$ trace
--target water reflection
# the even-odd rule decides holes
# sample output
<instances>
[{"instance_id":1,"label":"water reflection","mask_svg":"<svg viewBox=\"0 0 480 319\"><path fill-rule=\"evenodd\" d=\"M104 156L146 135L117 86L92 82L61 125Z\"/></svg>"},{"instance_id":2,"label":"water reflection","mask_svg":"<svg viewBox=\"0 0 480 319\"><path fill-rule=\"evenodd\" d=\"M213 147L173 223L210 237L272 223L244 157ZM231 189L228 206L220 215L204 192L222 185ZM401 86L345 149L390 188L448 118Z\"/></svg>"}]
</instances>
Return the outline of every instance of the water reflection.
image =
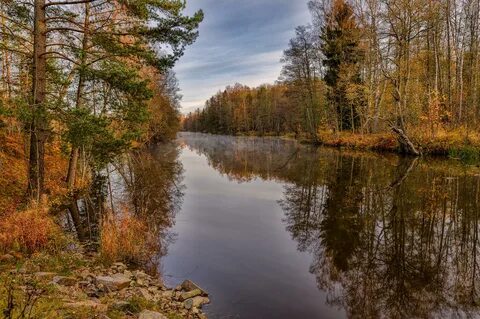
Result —
<instances>
[{"instance_id":1,"label":"water reflection","mask_svg":"<svg viewBox=\"0 0 480 319\"><path fill-rule=\"evenodd\" d=\"M131 153L111 165L114 169L111 177L113 186L112 187L113 204L114 210L126 209L147 223L150 232L156 235L161 242L161 252L152 252L152 255L160 256L166 254L168 245L172 238L170 229L174 224L176 215L182 204L184 186L182 185L183 173L183 168L179 158L179 148L172 143L165 143L153 149L145 149Z\"/></svg>"},{"instance_id":2,"label":"water reflection","mask_svg":"<svg viewBox=\"0 0 480 319\"><path fill-rule=\"evenodd\" d=\"M419 160L367 153L341 152L329 149L316 149L277 139L245 138L234 138L183 133L178 140L181 144L207 157L210 165L233 181L244 182L258 178L285 183L283 197L279 202L285 214L284 221L287 230L298 244L298 250L310 253L313 258L309 271L315 275L319 289L327 292L329 305L344 309L350 318L472 317L478 314L479 275L478 238L480 178L476 169L464 167L455 162L426 159Z\"/></svg>"},{"instance_id":3,"label":"water reflection","mask_svg":"<svg viewBox=\"0 0 480 319\"><path fill-rule=\"evenodd\" d=\"M67 226L76 232L80 240L89 244L93 249L97 248L100 237L102 222L106 218L120 219L127 214L137 217L148 226L148 232L160 240L158 247L162 251L151 251L152 261L165 254L173 235L169 231L174 224L176 214L181 206L183 195L182 177L183 171L182 165L178 158L179 152L178 146L170 142L153 149L143 149L129 153L113 162L106 168L94 174L91 191L77 200L75 213L67 216Z\"/></svg>"}]
</instances>

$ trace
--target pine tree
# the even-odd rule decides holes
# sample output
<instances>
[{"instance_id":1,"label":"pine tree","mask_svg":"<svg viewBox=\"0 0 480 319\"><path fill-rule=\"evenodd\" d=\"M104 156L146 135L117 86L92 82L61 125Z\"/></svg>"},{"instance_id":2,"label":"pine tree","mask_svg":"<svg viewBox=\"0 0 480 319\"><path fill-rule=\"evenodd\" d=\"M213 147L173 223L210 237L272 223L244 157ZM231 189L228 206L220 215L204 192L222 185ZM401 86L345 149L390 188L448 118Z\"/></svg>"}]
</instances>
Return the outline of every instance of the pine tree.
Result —
<instances>
[{"instance_id":1,"label":"pine tree","mask_svg":"<svg viewBox=\"0 0 480 319\"><path fill-rule=\"evenodd\" d=\"M330 8L325 17L325 23L321 30L321 50L324 56L323 63L325 70L324 80L329 89L327 95L328 102L336 112L337 116L337 129L341 131L346 130L350 130L354 131L359 128L359 108L365 103L364 90L360 72L360 63L363 57L363 53L360 47L360 29L357 25L352 7L344 0L334 0Z\"/></svg>"}]
</instances>

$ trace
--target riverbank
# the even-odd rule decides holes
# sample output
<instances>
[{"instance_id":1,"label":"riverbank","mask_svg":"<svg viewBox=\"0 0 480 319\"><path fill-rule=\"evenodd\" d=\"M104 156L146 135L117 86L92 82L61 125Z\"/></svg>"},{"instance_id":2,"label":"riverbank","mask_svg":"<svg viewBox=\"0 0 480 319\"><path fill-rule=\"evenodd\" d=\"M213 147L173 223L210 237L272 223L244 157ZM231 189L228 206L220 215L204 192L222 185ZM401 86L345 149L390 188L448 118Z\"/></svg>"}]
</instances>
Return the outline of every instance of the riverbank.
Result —
<instances>
[{"instance_id":1,"label":"riverbank","mask_svg":"<svg viewBox=\"0 0 480 319\"><path fill-rule=\"evenodd\" d=\"M104 319L135 318L149 319L162 318L174 319L189 318L206 318L201 311L201 306L209 302L206 292L188 281L175 289L164 286L160 276L150 275L143 271L144 261L153 259L158 254L159 238L147 221L126 212L116 218L109 211L100 221L102 229L101 236L97 237L94 246L99 248L94 252L83 248L75 233L64 229L68 219L61 208L70 197L64 177L68 164L68 159L59 142L49 144L46 155L49 163L46 184L47 193L39 203L30 201L25 195L27 184L27 164L25 158L25 141L20 133L0 134L0 166L2 173L0 181L0 310L6 318L100 318ZM83 181L78 181L79 187Z\"/></svg>"},{"instance_id":2,"label":"riverbank","mask_svg":"<svg viewBox=\"0 0 480 319\"><path fill-rule=\"evenodd\" d=\"M438 129L433 133L428 130L424 130L418 128L409 130L408 134L410 139L423 155L427 155L447 157L461 160L467 163L475 163L480 161L480 133L462 128L451 130ZM319 131L318 136L318 142L314 142L304 134L296 135L292 133L277 135L273 133L259 134L252 132L245 134L238 134L241 136L253 136L276 137L287 139L293 139L306 144L317 144L330 147L341 148L345 148L357 150L368 150L384 152L400 153L400 146L396 137L392 132L363 134L347 132Z\"/></svg>"},{"instance_id":3,"label":"riverbank","mask_svg":"<svg viewBox=\"0 0 480 319\"><path fill-rule=\"evenodd\" d=\"M469 163L473 163L480 160L480 135L475 132L468 132L462 129L451 131L439 131L434 134L427 133L418 129L409 131L409 136L411 140L419 149L423 155L443 156L462 160ZM321 132L318 137L324 146L351 148L352 149L384 151L398 153L400 152L399 144L396 137L393 133L367 134L357 134L345 132L337 133L325 132Z\"/></svg>"},{"instance_id":4,"label":"riverbank","mask_svg":"<svg viewBox=\"0 0 480 319\"><path fill-rule=\"evenodd\" d=\"M109 319L129 318L152 319L203 319L207 317L200 311L202 306L209 303L208 294L192 282L187 280L181 285L175 288L169 288L164 285L159 277L151 276L139 269L129 268L124 263L115 263L109 268L100 263L97 254L86 254L78 247L56 255L37 253L28 258L24 258L18 253L0 255L0 306L6 318L70 318L87 319L96 318Z\"/></svg>"}]
</instances>

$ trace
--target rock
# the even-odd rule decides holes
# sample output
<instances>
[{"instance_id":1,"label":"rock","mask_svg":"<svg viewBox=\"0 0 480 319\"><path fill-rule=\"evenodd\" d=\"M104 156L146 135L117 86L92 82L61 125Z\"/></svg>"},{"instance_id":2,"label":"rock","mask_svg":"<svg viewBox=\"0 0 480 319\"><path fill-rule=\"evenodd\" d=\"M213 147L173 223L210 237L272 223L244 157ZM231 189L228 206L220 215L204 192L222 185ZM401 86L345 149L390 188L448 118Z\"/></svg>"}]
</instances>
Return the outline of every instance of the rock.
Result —
<instances>
[{"instance_id":1,"label":"rock","mask_svg":"<svg viewBox=\"0 0 480 319\"><path fill-rule=\"evenodd\" d=\"M52 272L37 272L33 274L37 279L42 280L47 280L51 281L57 274Z\"/></svg>"},{"instance_id":2,"label":"rock","mask_svg":"<svg viewBox=\"0 0 480 319\"><path fill-rule=\"evenodd\" d=\"M186 291L190 291L198 289L202 292L201 294L205 296L208 296L208 293L199 286L193 282L189 280L185 280L181 285L181 289L185 290Z\"/></svg>"},{"instance_id":3,"label":"rock","mask_svg":"<svg viewBox=\"0 0 480 319\"><path fill-rule=\"evenodd\" d=\"M184 304L184 308L188 310L192 309L193 305L193 299L189 299L185 300Z\"/></svg>"},{"instance_id":4,"label":"rock","mask_svg":"<svg viewBox=\"0 0 480 319\"><path fill-rule=\"evenodd\" d=\"M141 312L139 316L139 319L167 319L167 317L160 313L152 311L146 310L145 310Z\"/></svg>"},{"instance_id":5,"label":"rock","mask_svg":"<svg viewBox=\"0 0 480 319\"><path fill-rule=\"evenodd\" d=\"M111 268L114 269L119 272L124 272L127 268L128 267L124 264L120 262L116 262L118 263L114 263Z\"/></svg>"},{"instance_id":6,"label":"rock","mask_svg":"<svg viewBox=\"0 0 480 319\"><path fill-rule=\"evenodd\" d=\"M180 301L184 301L191 298L202 295L202 291L200 289L196 289L194 290L182 293L180 296Z\"/></svg>"},{"instance_id":7,"label":"rock","mask_svg":"<svg viewBox=\"0 0 480 319\"><path fill-rule=\"evenodd\" d=\"M102 285L107 289L111 291L114 291L121 290L130 286L130 278L129 278L122 274L115 274L111 276L100 276L96 277L96 281L97 283Z\"/></svg>"},{"instance_id":8,"label":"rock","mask_svg":"<svg viewBox=\"0 0 480 319\"><path fill-rule=\"evenodd\" d=\"M163 298L172 298L173 295L174 297L174 291L170 290L165 290L167 291L162 291L161 296Z\"/></svg>"},{"instance_id":9,"label":"rock","mask_svg":"<svg viewBox=\"0 0 480 319\"><path fill-rule=\"evenodd\" d=\"M138 278L136 281L136 285L140 287L147 287L148 285L147 281L141 278Z\"/></svg>"},{"instance_id":10,"label":"rock","mask_svg":"<svg viewBox=\"0 0 480 319\"><path fill-rule=\"evenodd\" d=\"M200 319L207 319L206 315L200 313L196 316Z\"/></svg>"},{"instance_id":11,"label":"rock","mask_svg":"<svg viewBox=\"0 0 480 319\"><path fill-rule=\"evenodd\" d=\"M0 262L10 262L15 260L15 257L13 255L9 254L5 254L5 255L0 256Z\"/></svg>"},{"instance_id":12,"label":"rock","mask_svg":"<svg viewBox=\"0 0 480 319\"><path fill-rule=\"evenodd\" d=\"M193 307L201 308L202 306L210 303L210 302L209 298L205 297L198 296L193 298L192 297L193 303Z\"/></svg>"},{"instance_id":13,"label":"rock","mask_svg":"<svg viewBox=\"0 0 480 319\"><path fill-rule=\"evenodd\" d=\"M59 285L71 287L71 286L75 286L77 282L76 278L63 276L54 276L52 280L52 282Z\"/></svg>"},{"instance_id":14,"label":"rock","mask_svg":"<svg viewBox=\"0 0 480 319\"><path fill-rule=\"evenodd\" d=\"M148 301L152 301L154 299L153 297L146 288L139 288L138 291L138 295L144 299Z\"/></svg>"}]
</instances>

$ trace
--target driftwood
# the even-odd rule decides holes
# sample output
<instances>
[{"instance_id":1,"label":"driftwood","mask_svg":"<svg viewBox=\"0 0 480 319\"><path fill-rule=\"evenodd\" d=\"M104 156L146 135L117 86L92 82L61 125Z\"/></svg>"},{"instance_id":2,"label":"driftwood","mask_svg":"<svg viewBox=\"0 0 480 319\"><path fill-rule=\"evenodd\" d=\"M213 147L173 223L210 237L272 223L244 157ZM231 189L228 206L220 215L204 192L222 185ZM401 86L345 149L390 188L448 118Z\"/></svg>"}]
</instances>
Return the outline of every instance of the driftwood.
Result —
<instances>
[{"instance_id":1,"label":"driftwood","mask_svg":"<svg viewBox=\"0 0 480 319\"><path fill-rule=\"evenodd\" d=\"M398 141L400 145L400 149L402 153L410 155L419 156L421 155L420 151L418 150L408 137L405 132L401 129L396 127L392 127L392 131L396 134L397 138Z\"/></svg>"}]
</instances>

